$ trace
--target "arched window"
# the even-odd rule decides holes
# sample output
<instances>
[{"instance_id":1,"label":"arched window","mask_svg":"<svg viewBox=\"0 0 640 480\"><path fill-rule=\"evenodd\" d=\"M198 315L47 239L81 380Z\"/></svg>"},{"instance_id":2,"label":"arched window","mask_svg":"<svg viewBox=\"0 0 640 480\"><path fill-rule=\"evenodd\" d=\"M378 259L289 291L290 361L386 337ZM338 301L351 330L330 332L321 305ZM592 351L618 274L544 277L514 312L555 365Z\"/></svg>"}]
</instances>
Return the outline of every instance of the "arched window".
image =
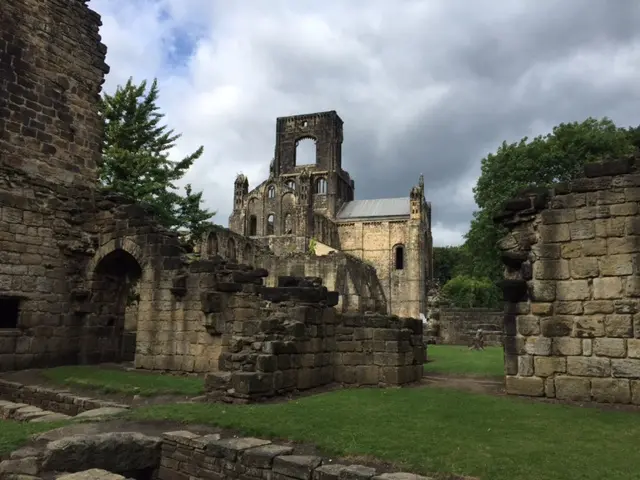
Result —
<instances>
[{"instance_id":1,"label":"arched window","mask_svg":"<svg viewBox=\"0 0 640 480\"><path fill-rule=\"evenodd\" d=\"M214 233L210 233L207 240L207 254L211 256L217 254L218 252L218 246L217 237Z\"/></svg>"},{"instance_id":2,"label":"arched window","mask_svg":"<svg viewBox=\"0 0 640 480\"><path fill-rule=\"evenodd\" d=\"M295 162L296 165L311 165L317 163L317 152L316 141L312 138L306 137L296 141L296 145Z\"/></svg>"},{"instance_id":3,"label":"arched window","mask_svg":"<svg viewBox=\"0 0 640 480\"><path fill-rule=\"evenodd\" d=\"M292 180L287 180L285 183L286 188L293 190L295 190L296 185L294 181Z\"/></svg>"},{"instance_id":4,"label":"arched window","mask_svg":"<svg viewBox=\"0 0 640 480\"><path fill-rule=\"evenodd\" d=\"M269 235L274 235L275 229L275 217L272 213L267 217L266 234Z\"/></svg>"},{"instance_id":5,"label":"arched window","mask_svg":"<svg viewBox=\"0 0 640 480\"><path fill-rule=\"evenodd\" d=\"M236 258L236 244L233 238L229 238L228 240L227 247L227 255L228 259L233 260L237 259Z\"/></svg>"},{"instance_id":6,"label":"arched window","mask_svg":"<svg viewBox=\"0 0 640 480\"><path fill-rule=\"evenodd\" d=\"M315 193L318 194L326 194L327 192L327 181L323 178L319 178L316 182L316 186Z\"/></svg>"},{"instance_id":7,"label":"arched window","mask_svg":"<svg viewBox=\"0 0 640 480\"><path fill-rule=\"evenodd\" d=\"M253 236L257 235L257 219L256 215L250 215L249 220L248 236Z\"/></svg>"},{"instance_id":8,"label":"arched window","mask_svg":"<svg viewBox=\"0 0 640 480\"><path fill-rule=\"evenodd\" d=\"M284 233L285 235L289 235L294 233L293 219L291 214L286 214L284 221Z\"/></svg>"},{"instance_id":9,"label":"arched window","mask_svg":"<svg viewBox=\"0 0 640 480\"><path fill-rule=\"evenodd\" d=\"M395 269L398 270L403 270L404 268L404 246L400 245L399 245L395 247L395 253L394 257Z\"/></svg>"},{"instance_id":10,"label":"arched window","mask_svg":"<svg viewBox=\"0 0 640 480\"><path fill-rule=\"evenodd\" d=\"M269 199L271 199L275 198L275 187L273 186L269 186L267 191L267 195Z\"/></svg>"}]
</instances>

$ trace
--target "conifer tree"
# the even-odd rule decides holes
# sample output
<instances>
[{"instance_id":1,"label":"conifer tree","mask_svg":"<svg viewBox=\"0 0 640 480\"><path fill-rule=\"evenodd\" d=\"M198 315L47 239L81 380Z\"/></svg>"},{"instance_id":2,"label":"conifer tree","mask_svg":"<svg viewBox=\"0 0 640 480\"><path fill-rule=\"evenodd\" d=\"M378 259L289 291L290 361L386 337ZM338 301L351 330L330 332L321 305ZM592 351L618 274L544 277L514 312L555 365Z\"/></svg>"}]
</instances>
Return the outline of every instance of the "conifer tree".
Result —
<instances>
[{"instance_id":1,"label":"conifer tree","mask_svg":"<svg viewBox=\"0 0 640 480\"><path fill-rule=\"evenodd\" d=\"M159 221L168 228L187 232L191 238L198 238L207 228L215 213L202 208L202 192L194 194L190 184L185 187L184 195L180 194L175 182L181 179L203 152L202 145L193 153L178 161L169 160L169 152L181 136L161 123L164 114L160 113L157 104L159 94L157 80L153 81L148 91L146 80L135 86L131 77L124 86L118 86L113 95L103 94L100 105L100 111L104 126L103 161L99 171L99 179L104 189L121 194L134 200L150 204L154 209Z\"/></svg>"}]
</instances>

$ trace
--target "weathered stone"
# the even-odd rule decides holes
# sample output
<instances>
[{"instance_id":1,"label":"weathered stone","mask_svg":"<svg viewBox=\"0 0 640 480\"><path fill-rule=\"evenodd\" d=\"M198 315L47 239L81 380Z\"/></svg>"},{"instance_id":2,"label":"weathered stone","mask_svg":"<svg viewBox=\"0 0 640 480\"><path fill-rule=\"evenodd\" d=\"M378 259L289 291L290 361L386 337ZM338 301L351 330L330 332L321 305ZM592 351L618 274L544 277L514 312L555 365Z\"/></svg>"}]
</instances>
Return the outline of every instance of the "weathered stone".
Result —
<instances>
[{"instance_id":1,"label":"weathered stone","mask_svg":"<svg viewBox=\"0 0 640 480\"><path fill-rule=\"evenodd\" d=\"M539 377L548 377L554 374L559 373L565 373L566 369L567 361L565 357L535 357L534 362L534 374Z\"/></svg>"},{"instance_id":2,"label":"weathered stone","mask_svg":"<svg viewBox=\"0 0 640 480\"><path fill-rule=\"evenodd\" d=\"M139 433L124 432L90 435L77 435L50 442L45 448L43 460L43 471L80 471L92 468L97 468L112 471L128 472L154 468L159 465L161 438L145 436Z\"/></svg>"},{"instance_id":3,"label":"weathered stone","mask_svg":"<svg viewBox=\"0 0 640 480\"><path fill-rule=\"evenodd\" d=\"M524 377L507 375L505 378L505 388L508 394L531 396L544 396L544 380L539 377Z\"/></svg>"},{"instance_id":4,"label":"weathered stone","mask_svg":"<svg viewBox=\"0 0 640 480\"><path fill-rule=\"evenodd\" d=\"M591 383L589 378L582 378L566 376L555 376L555 390L556 398L561 400L584 401L589 401L591 398Z\"/></svg>"},{"instance_id":5,"label":"weathered stone","mask_svg":"<svg viewBox=\"0 0 640 480\"><path fill-rule=\"evenodd\" d=\"M613 377L626 378L640 378L640 359L611 359L611 369Z\"/></svg>"},{"instance_id":6,"label":"weathered stone","mask_svg":"<svg viewBox=\"0 0 640 480\"><path fill-rule=\"evenodd\" d=\"M321 465L322 461L321 457L313 456L288 455L277 457L274 460L272 469L273 473L283 475L289 478L301 480L308 480L311 476L315 468Z\"/></svg>"},{"instance_id":7,"label":"weathered stone","mask_svg":"<svg viewBox=\"0 0 640 480\"><path fill-rule=\"evenodd\" d=\"M597 356L601 356L622 358L626 356L626 340L621 338L597 338L593 340L593 353Z\"/></svg>"},{"instance_id":8,"label":"weathered stone","mask_svg":"<svg viewBox=\"0 0 640 480\"><path fill-rule=\"evenodd\" d=\"M603 377L611 375L612 367L611 369L612 361L608 358L589 357L579 356L567 356L567 373L571 375L589 377Z\"/></svg>"},{"instance_id":9,"label":"weathered stone","mask_svg":"<svg viewBox=\"0 0 640 480\"><path fill-rule=\"evenodd\" d=\"M598 402L613 403L630 403L631 399L631 393L629 380L625 379L607 378L593 378L591 381L591 394L594 400Z\"/></svg>"}]
</instances>

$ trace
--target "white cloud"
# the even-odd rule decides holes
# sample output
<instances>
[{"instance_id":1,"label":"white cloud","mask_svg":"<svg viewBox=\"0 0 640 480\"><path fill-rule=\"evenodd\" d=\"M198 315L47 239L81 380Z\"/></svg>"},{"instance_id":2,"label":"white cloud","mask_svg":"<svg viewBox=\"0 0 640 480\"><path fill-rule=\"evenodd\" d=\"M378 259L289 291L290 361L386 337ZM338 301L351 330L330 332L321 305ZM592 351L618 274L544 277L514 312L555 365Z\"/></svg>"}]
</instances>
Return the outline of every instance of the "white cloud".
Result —
<instances>
[{"instance_id":1,"label":"white cloud","mask_svg":"<svg viewBox=\"0 0 640 480\"><path fill-rule=\"evenodd\" d=\"M620 9L591 8L587 0L566 0L561 8L542 5L532 0L508 3L488 0L462 3L431 0L360 0L319 2L286 0L233 2L229 0L91 0L90 6L103 16L102 37L108 48L107 62L112 67L105 86L109 91L132 75L137 81L159 77L160 105L170 126L183 134L173 155L180 158L204 144L205 152L185 180L204 192L206 206L219 212L215 220L225 225L232 206L233 181L238 171L247 174L253 187L265 179L273 153L276 116L336 109L345 121L344 165L356 180L356 196L397 196L409 191L420 173L424 173L434 210L433 236L437 245L460 242L474 206L471 190L479 173L479 159L505 139L514 141L532 131L564 121L606 115L623 124L631 123L638 109L639 93L625 97L616 92L633 92L640 71L639 52L633 19L640 9L622 0ZM589 26L591 37L583 32Z\"/></svg>"}]
</instances>

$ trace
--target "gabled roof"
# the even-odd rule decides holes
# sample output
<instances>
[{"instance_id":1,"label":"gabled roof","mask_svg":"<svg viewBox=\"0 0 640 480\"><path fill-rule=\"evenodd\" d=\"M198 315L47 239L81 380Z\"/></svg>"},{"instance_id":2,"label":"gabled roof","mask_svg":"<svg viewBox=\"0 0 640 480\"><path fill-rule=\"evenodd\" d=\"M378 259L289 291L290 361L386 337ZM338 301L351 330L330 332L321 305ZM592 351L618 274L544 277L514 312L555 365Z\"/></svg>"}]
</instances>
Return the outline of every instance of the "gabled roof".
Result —
<instances>
[{"instance_id":1,"label":"gabled roof","mask_svg":"<svg viewBox=\"0 0 640 480\"><path fill-rule=\"evenodd\" d=\"M407 196L400 198L393 198L366 200L356 200L344 203L337 215L337 220L376 218L386 218L390 217L401 218L408 218L410 215L410 200Z\"/></svg>"}]
</instances>

